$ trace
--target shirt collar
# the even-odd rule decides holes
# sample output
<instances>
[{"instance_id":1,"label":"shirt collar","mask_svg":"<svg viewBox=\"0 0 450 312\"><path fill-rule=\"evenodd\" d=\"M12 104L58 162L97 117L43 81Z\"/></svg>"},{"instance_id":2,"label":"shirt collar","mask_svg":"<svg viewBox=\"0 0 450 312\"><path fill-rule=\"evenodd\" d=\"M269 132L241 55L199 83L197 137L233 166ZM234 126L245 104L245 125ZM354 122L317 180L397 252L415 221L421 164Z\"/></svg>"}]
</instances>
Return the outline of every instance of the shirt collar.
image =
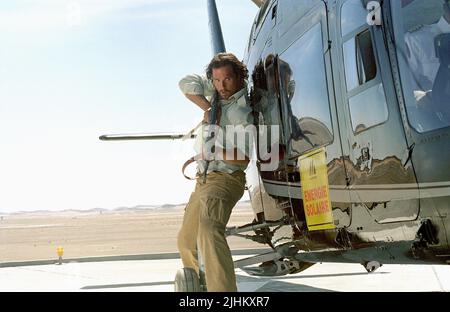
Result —
<instances>
[{"instance_id":1,"label":"shirt collar","mask_svg":"<svg viewBox=\"0 0 450 312\"><path fill-rule=\"evenodd\" d=\"M226 100L222 100L220 101L224 104L229 104L233 102L238 100L238 99L246 94L247 90L247 86L244 86L244 87L231 96Z\"/></svg>"},{"instance_id":2,"label":"shirt collar","mask_svg":"<svg viewBox=\"0 0 450 312\"><path fill-rule=\"evenodd\" d=\"M438 23L437 25L441 32L445 33L446 32L450 32L450 26L448 22L446 21L444 17L441 17L441 18Z\"/></svg>"}]
</instances>

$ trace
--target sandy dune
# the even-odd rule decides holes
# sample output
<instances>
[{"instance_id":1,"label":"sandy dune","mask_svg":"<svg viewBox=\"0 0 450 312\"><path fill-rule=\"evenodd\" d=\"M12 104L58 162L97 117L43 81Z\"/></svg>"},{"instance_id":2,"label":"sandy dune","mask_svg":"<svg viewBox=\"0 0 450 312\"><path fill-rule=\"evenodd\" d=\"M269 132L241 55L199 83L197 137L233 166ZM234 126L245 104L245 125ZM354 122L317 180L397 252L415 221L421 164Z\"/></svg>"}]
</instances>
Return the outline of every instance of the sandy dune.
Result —
<instances>
[{"instance_id":1,"label":"sandy dune","mask_svg":"<svg viewBox=\"0 0 450 312\"><path fill-rule=\"evenodd\" d=\"M7 215L3 215L0 221L0 262L30 260L57 259L56 248L61 245L64 249L64 258L88 257L99 256L155 253L164 252L176 252L176 237L182 220L184 205L158 211L144 210L89 212L52 212L26 213ZM237 205L234 210L229 225L241 225L251 222L253 215L250 205L244 202ZM231 237L228 239L231 249L264 247L265 246L241 238Z\"/></svg>"}]
</instances>

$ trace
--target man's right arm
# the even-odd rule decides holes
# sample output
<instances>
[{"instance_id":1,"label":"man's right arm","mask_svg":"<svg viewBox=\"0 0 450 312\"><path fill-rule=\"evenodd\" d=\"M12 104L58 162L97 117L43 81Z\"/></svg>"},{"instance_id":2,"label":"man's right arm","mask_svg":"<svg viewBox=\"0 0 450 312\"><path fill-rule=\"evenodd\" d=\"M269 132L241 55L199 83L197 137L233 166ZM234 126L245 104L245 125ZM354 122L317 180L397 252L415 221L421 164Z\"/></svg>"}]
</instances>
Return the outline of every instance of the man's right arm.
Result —
<instances>
[{"instance_id":1,"label":"man's right arm","mask_svg":"<svg viewBox=\"0 0 450 312\"><path fill-rule=\"evenodd\" d=\"M198 106L204 111L209 110L211 106L210 103L206 97L212 96L214 92L214 88L212 84L209 80L204 77L197 75L189 75L180 80L179 85L180 89L187 98Z\"/></svg>"},{"instance_id":2,"label":"man's right arm","mask_svg":"<svg viewBox=\"0 0 450 312\"><path fill-rule=\"evenodd\" d=\"M185 94L186 98L187 98L201 108L205 112L209 110L211 106L210 102L207 100L205 96L201 95L189 94Z\"/></svg>"}]
</instances>

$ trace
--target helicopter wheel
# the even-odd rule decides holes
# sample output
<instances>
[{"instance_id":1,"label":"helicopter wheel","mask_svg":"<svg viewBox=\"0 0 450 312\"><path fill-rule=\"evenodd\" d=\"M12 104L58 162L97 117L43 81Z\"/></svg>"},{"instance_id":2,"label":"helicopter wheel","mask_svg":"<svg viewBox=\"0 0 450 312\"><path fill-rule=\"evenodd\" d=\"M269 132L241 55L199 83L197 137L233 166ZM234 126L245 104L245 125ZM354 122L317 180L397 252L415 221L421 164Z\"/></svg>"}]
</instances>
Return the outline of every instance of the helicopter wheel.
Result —
<instances>
[{"instance_id":1,"label":"helicopter wheel","mask_svg":"<svg viewBox=\"0 0 450 312\"><path fill-rule=\"evenodd\" d=\"M202 291L200 284L200 281L195 270L191 268L182 268L177 271L174 284L175 286L175 292L198 292Z\"/></svg>"},{"instance_id":2,"label":"helicopter wheel","mask_svg":"<svg viewBox=\"0 0 450 312\"><path fill-rule=\"evenodd\" d=\"M376 261L367 261L362 264L364 266L368 273L372 273L373 272L382 266L382 264Z\"/></svg>"},{"instance_id":3,"label":"helicopter wheel","mask_svg":"<svg viewBox=\"0 0 450 312\"><path fill-rule=\"evenodd\" d=\"M290 271L289 274L295 274L303 271L315 264L316 263L304 262L299 261L295 262L289 261L290 263L287 265L290 267Z\"/></svg>"}]
</instances>

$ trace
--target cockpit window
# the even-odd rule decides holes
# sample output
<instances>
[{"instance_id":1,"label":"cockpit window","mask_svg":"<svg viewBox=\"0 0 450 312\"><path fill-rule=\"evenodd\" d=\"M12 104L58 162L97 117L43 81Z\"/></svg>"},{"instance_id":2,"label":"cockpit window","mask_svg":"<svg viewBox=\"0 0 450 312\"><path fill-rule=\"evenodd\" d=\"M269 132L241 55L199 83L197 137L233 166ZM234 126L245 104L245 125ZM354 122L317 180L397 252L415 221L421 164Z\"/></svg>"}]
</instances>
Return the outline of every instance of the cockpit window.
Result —
<instances>
[{"instance_id":1,"label":"cockpit window","mask_svg":"<svg viewBox=\"0 0 450 312\"><path fill-rule=\"evenodd\" d=\"M448 1L438 0L429 0L425 1L415 0L403 0L401 1L392 1L391 5L396 47L405 104L409 122L413 128L419 132L425 132L449 126L450 122L450 5Z\"/></svg>"}]
</instances>

